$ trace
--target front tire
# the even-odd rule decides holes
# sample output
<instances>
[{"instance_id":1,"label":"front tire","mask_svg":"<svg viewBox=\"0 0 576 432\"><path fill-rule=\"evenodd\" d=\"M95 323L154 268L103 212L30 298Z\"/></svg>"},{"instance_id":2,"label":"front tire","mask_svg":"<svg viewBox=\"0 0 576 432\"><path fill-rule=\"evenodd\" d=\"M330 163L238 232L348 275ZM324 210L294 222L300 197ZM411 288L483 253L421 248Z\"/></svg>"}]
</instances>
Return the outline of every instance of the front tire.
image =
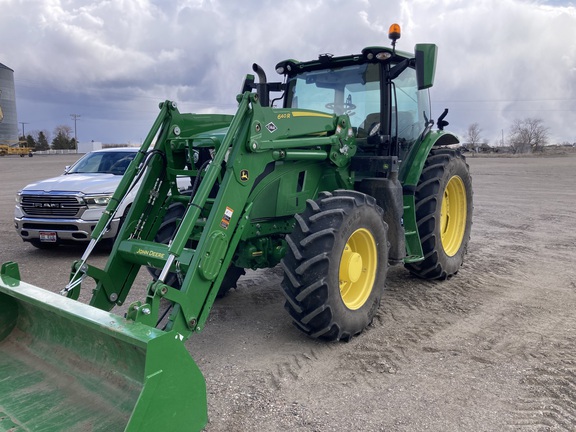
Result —
<instances>
[{"instance_id":1,"label":"front tire","mask_svg":"<svg viewBox=\"0 0 576 432\"><path fill-rule=\"evenodd\" d=\"M285 274L282 284L286 300L285 306L298 328L310 336L327 340L347 340L363 331L372 321L379 306L385 284L388 260L387 226L383 219L383 211L377 206L374 198L356 191L339 190L332 193L322 193L316 201L308 200L305 212L295 216L297 223L292 233L286 237L289 248L281 263Z\"/></svg>"},{"instance_id":2,"label":"front tire","mask_svg":"<svg viewBox=\"0 0 576 432\"><path fill-rule=\"evenodd\" d=\"M463 155L458 151L446 149L432 150L427 159L415 192L416 212L416 218L424 256L424 261L406 264L406 268L414 275L428 279L446 279L456 274L463 263L471 233L473 206L472 182L468 166Z\"/></svg>"}]
</instances>

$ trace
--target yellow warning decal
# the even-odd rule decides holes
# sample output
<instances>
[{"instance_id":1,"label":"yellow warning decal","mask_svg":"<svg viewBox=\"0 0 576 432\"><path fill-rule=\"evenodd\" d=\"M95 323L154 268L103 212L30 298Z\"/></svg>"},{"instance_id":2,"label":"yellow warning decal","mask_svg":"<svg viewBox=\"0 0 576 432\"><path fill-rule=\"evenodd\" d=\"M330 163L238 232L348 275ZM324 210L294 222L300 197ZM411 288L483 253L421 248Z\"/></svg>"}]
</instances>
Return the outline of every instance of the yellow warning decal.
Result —
<instances>
[{"instance_id":1,"label":"yellow warning decal","mask_svg":"<svg viewBox=\"0 0 576 432\"><path fill-rule=\"evenodd\" d=\"M220 226L224 229L228 229L229 224L231 219L234 212L230 207L226 207L226 209L222 218Z\"/></svg>"}]
</instances>

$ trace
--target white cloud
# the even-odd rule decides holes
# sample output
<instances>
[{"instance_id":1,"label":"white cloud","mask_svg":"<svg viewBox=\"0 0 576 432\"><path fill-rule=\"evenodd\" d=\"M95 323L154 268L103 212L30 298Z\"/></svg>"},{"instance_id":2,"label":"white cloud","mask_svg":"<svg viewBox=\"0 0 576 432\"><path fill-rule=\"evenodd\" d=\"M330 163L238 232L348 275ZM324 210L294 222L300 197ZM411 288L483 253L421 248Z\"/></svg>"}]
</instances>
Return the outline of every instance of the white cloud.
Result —
<instances>
[{"instance_id":1,"label":"white cloud","mask_svg":"<svg viewBox=\"0 0 576 432\"><path fill-rule=\"evenodd\" d=\"M19 120L28 122L30 129L53 129L56 125L70 122L69 113L83 114L79 126L79 138L109 141L134 140L145 134L157 111L157 102L176 98L182 108L197 112L234 111L236 93L245 74L250 73L253 61L262 64L271 80L276 78L274 65L285 58L310 59L325 51L338 55L358 52L366 45L389 45L387 34L390 23L399 22L404 30L398 49L411 50L416 42L435 42L440 47L436 83L432 91L436 116L446 107L450 108L449 120L454 131L463 133L469 124L479 122L489 140L499 137L514 119L535 116L542 118L557 139L575 141L572 125L576 106L576 90L573 83L576 76L576 8L569 2L539 2L516 0L404 0L400 2L365 0L295 0L290 2L214 0L162 1L142 0L96 1L40 0L36 1L0 0L0 61L15 70Z\"/></svg>"}]
</instances>

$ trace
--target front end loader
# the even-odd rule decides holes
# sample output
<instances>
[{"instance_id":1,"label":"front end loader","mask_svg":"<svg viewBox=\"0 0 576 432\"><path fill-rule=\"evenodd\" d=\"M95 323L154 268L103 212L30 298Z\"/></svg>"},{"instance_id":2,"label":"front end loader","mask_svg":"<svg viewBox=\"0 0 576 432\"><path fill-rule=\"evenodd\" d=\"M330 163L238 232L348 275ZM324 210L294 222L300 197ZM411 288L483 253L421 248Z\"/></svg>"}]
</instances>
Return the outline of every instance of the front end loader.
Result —
<instances>
[{"instance_id":1,"label":"front end loader","mask_svg":"<svg viewBox=\"0 0 576 432\"><path fill-rule=\"evenodd\" d=\"M21 282L17 264L5 262L0 272L0 430L123 430L128 431L201 430L207 422L206 383L184 344L193 333L203 329L215 300L233 287L245 270L281 266L285 275L282 284L287 310L297 327L310 336L330 341L351 339L370 324L379 306L389 265L402 264L413 274L427 279L446 279L455 274L462 265L470 234L472 211L471 179L464 157L450 146L459 140L446 130L445 112L433 130L427 89L433 85L437 46L419 43L412 54L395 50L400 28L391 27L392 47L367 47L358 55L337 57L325 54L312 61L285 60L276 66L284 81L268 83L264 72L257 64L243 82L235 115L181 113L172 101L163 102L157 119L97 225L84 255L72 265L69 284L56 294ZM89 258L125 195L138 186L137 195L125 218L104 269L89 264ZM144 299L124 305L140 268L145 267L152 275ZM95 284L89 305L77 301L86 278ZM190 177L190 187L183 192L178 186L177 178ZM110 313L113 308L124 306L125 317Z\"/></svg>"}]
</instances>

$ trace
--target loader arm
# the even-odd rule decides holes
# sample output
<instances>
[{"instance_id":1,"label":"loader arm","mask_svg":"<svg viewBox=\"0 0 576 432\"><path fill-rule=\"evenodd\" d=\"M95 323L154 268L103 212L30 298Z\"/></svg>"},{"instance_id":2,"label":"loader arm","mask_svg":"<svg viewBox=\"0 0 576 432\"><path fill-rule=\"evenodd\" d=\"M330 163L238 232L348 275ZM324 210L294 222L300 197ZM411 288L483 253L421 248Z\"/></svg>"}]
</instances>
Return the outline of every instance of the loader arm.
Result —
<instances>
[{"instance_id":1,"label":"loader arm","mask_svg":"<svg viewBox=\"0 0 576 432\"><path fill-rule=\"evenodd\" d=\"M352 186L346 166L355 149L346 118L297 109L295 122L291 110L260 107L257 95L247 92L240 96L236 116L180 114L172 102L165 102L151 132L131 166L96 229L89 250L72 267L70 282L61 295L23 283L16 263L5 263L0 269L0 413L8 430L21 424L27 430L123 430L127 432L165 430L201 430L207 422L206 382L183 342L193 333L203 328L227 268L233 260L255 267L276 264L281 256L283 236L293 228L293 213L321 190ZM104 268L87 263L90 252L124 195L138 182L139 188ZM148 283L146 299L130 304L125 318L107 311L124 303L142 266L161 269L160 279ZM158 243L155 239L171 203L186 203L187 209L170 243ZM89 305L75 301L86 278L97 282ZM161 279L169 270L182 276L181 289L170 286ZM172 304L168 322L159 329L160 302ZM177 175L191 178L194 190L181 193L176 184ZM211 161L195 161L197 154L213 154ZM21 395L31 395L23 405ZM280 214L275 221L269 215Z\"/></svg>"},{"instance_id":2,"label":"loader arm","mask_svg":"<svg viewBox=\"0 0 576 432\"><path fill-rule=\"evenodd\" d=\"M166 110L156 124L158 138L151 157L147 157L141 186L104 269L99 269L80 261L73 266L73 275L79 271L83 276L95 279L97 283L90 304L105 310L123 304L141 267L153 267L161 270L158 279L148 283L146 300L131 303L126 318L154 327L159 323L162 298L174 305L164 330L175 331L185 340L193 332L202 329L225 274L234 258L249 260L263 252L247 253L250 248L262 249L263 244L282 251L282 237L293 229L293 214L304 208L306 199L315 198L319 191L352 187L352 180L347 168L355 147L347 116L337 116L313 111L260 107L257 94L246 92L239 96L239 107L223 137L211 136L214 147L212 160L199 169L192 162L194 152L207 142L208 132L189 126L198 120L194 116L179 113L172 103L165 103ZM168 244L155 242L156 233L169 204L176 201L186 203L186 210L176 232ZM176 175L189 175L196 186L191 197L180 194L175 184ZM274 195L278 189L290 196L286 180L294 177L304 184L295 185L292 199ZM178 289L165 284L166 274L176 272L183 281ZM271 196L275 199L276 205L268 211L275 219L267 223L265 209ZM268 265L274 265L281 257L281 252L272 251ZM214 120L213 129L223 126ZM126 184L132 180L128 177L122 181ZM271 234L274 241L267 241Z\"/></svg>"}]
</instances>

